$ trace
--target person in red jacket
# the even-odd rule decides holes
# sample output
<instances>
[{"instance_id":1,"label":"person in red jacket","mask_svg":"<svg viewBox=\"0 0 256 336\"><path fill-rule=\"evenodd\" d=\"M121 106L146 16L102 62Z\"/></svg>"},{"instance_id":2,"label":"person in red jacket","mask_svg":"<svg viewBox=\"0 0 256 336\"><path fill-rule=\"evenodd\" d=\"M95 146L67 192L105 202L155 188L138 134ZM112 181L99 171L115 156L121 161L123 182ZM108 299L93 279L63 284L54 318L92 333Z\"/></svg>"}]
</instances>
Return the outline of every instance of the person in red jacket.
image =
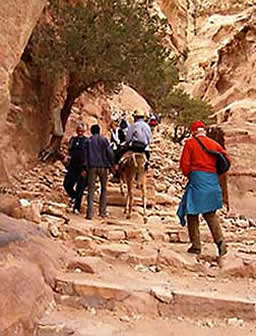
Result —
<instances>
[{"instance_id":1,"label":"person in red jacket","mask_svg":"<svg viewBox=\"0 0 256 336\"><path fill-rule=\"evenodd\" d=\"M215 243L217 245L219 256L223 256L227 253L227 249L222 232L216 210L222 207L222 193L216 169L216 156L205 152L196 139L197 136L207 149L218 151L224 153L230 162L230 159L224 148L214 140L206 136L206 125L201 121L194 121L191 126L191 130L192 136L186 142L180 160L180 168L183 173L188 179L188 183L186 187L185 193L182 199L177 212L182 225L185 225L187 220L189 237L192 244L187 253L201 254L201 246L199 226L199 214L202 214L208 225Z\"/></svg>"}]
</instances>

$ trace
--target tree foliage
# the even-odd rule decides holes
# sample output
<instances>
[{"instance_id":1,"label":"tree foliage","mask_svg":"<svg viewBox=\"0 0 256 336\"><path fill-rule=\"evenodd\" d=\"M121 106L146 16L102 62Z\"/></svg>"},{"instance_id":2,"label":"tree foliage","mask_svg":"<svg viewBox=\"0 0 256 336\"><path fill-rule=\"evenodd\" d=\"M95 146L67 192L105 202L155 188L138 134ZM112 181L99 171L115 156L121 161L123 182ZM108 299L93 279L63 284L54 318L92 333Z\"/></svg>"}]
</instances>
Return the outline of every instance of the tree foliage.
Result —
<instances>
[{"instance_id":1,"label":"tree foliage","mask_svg":"<svg viewBox=\"0 0 256 336\"><path fill-rule=\"evenodd\" d=\"M209 117L213 114L212 106L207 102L203 101L198 98L194 98L185 92L181 90L173 90L170 94L168 98L169 106L169 112L164 115L173 120L175 126L174 131L174 141L179 142L183 140L189 133L190 126L192 122L196 120L200 120L204 121L206 125L212 124L213 120Z\"/></svg>"},{"instance_id":2,"label":"tree foliage","mask_svg":"<svg viewBox=\"0 0 256 336\"><path fill-rule=\"evenodd\" d=\"M176 129L175 140L178 141L186 136L190 123L195 119L202 119L207 123L211 108L208 104L192 98L181 90L173 90L178 81L178 71L170 54L170 50L166 45L167 21L154 14L153 5L154 0L78 0L76 4L71 4L64 0L49 0L44 20L40 21L32 36L30 46L33 62L43 73L47 73L54 81L64 75L68 77L67 96L60 115L64 131L74 100L84 91L90 92L99 87L103 87L106 94L114 92L120 88L120 84L124 83L136 89L148 102L156 113L159 112L175 121Z\"/></svg>"},{"instance_id":3,"label":"tree foliage","mask_svg":"<svg viewBox=\"0 0 256 336\"><path fill-rule=\"evenodd\" d=\"M84 91L91 91L100 84L104 85L105 92L112 92L118 89L120 83L125 83L136 89L147 100L154 110L167 109L166 97L178 80L178 72L171 58L169 49L164 47L163 40L166 35L166 21L153 14L152 0L86 0L73 5L55 0L50 0L48 10L49 15L47 22L41 22L35 31L32 39L33 47L33 60L41 68L51 74L53 78L67 74L70 78L68 90L69 99L73 101Z\"/></svg>"}]
</instances>

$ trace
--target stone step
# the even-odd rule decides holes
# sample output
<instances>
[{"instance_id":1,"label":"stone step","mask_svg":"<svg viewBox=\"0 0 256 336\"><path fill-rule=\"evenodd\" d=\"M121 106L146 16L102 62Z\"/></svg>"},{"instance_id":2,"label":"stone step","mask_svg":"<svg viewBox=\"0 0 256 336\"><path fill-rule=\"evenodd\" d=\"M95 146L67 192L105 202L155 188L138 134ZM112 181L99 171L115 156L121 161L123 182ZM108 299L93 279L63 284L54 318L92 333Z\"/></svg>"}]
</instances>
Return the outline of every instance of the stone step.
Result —
<instances>
[{"instance_id":1,"label":"stone step","mask_svg":"<svg viewBox=\"0 0 256 336\"><path fill-rule=\"evenodd\" d=\"M62 236L66 239L70 238L75 242L75 246L79 248L83 248L83 239L84 241L85 249L89 243L87 242L96 237L104 238L109 241L113 241L118 242L126 240L129 241L136 241L140 242L145 241L152 241L173 242L184 243L189 241L187 231L179 226L177 225L172 225L172 221L163 223L159 217L154 216L150 216L147 226L139 222L139 217L135 223L124 219L108 218L104 221L95 220L92 222L78 216L71 216L71 222L67 225L63 225L60 229Z\"/></svg>"},{"instance_id":2,"label":"stone step","mask_svg":"<svg viewBox=\"0 0 256 336\"><path fill-rule=\"evenodd\" d=\"M105 279L100 278L92 274L82 274L71 273L58 275L55 280L55 289L59 304L77 308L83 308L105 309L109 310L118 309L128 311L131 313L144 314L148 316L164 316L168 317L175 316L188 316L196 318L209 316L219 318L230 318L234 317L246 320L251 320L256 318L256 300L251 300L240 297L234 297L220 293L206 292L202 293L183 290L176 288L171 288L170 284L157 284L146 282L140 279L136 281L118 276L118 281L115 274L106 274Z\"/></svg>"},{"instance_id":3,"label":"stone step","mask_svg":"<svg viewBox=\"0 0 256 336\"><path fill-rule=\"evenodd\" d=\"M160 334L164 336L176 335L217 336L222 335L247 336L253 334L254 327L253 322L249 323L239 319L233 318L221 321L215 320L210 317L194 322L187 318L167 318L165 317L149 318L139 315L130 315L124 312L104 312L93 309L85 311L72 310L59 306L57 311L49 314L40 321L36 331L35 336L111 336L141 336L145 335L156 336Z\"/></svg>"},{"instance_id":4,"label":"stone step","mask_svg":"<svg viewBox=\"0 0 256 336\"><path fill-rule=\"evenodd\" d=\"M68 335L77 336L96 336L94 335L109 336L116 335L119 330L118 326L115 326L111 323L106 323L102 322L98 319L94 319L93 316L94 311L90 312L91 311L69 311L64 309L60 311L56 311L42 318L38 324L35 336L70 336Z\"/></svg>"}]
</instances>

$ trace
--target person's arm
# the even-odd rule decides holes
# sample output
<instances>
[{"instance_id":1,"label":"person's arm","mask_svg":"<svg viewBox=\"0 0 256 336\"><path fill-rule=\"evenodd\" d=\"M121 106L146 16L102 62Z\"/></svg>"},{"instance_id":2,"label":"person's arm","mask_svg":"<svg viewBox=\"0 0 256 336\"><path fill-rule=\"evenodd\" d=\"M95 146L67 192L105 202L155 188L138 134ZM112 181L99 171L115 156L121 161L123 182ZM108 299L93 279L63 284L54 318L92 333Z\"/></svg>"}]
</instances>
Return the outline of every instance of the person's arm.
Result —
<instances>
[{"instance_id":1,"label":"person's arm","mask_svg":"<svg viewBox=\"0 0 256 336\"><path fill-rule=\"evenodd\" d=\"M68 151L69 155L71 155L73 143L74 141L74 137L72 136L69 141L68 146Z\"/></svg>"},{"instance_id":2,"label":"person's arm","mask_svg":"<svg viewBox=\"0 0 256 336\"><path fill-rule=\"evenodd\" d=\"M148 144L151 144L152 140L152 132L149 126L147 124L147 132L146 132L148 140Z\"/></svg>"},{"instance_id":3,"label":"person's arm","mask_svg":"<svg viewBox=\"0 0 256 336\"><path fill-rule=\"evenodd\" d=\"M83 166L82 164L83 171L87 171L88 169L88 153L89 139L86 139L84 143L83 154Z\"/></svg>"},{"instance_id":4,"label":"person's arm","mask_svg":"<svg viewBox=\"0 0 256 336\"><path fill-rule=\"evenodd\" d=\"M114 165L114 153L107 139L108 138L104 138L104 144L105 146L107 159L111 167Z\"/></svg>"},{"instance_id":5,"label":"person's arm","mask_svg":"<svg viewBox=\"0 0 256 336\"><path fill-rule=\"evenodd\" d=\"M134 129L134 125L133 125L129 127L128 130L126 138L126 142L129 143L131 142L133 134Z\"/></svg>"},{"instance_id":6,"label":"person's arm","mask_svg":"<svg viewBox=\"0 0 256 336\"><path fill-rule=\"evenodd\" d=\"M191 149L187 141L184 146L180 160L180 168L183 174L183 175L188 177L191 171Z\"/></svg>"}]
</instances>

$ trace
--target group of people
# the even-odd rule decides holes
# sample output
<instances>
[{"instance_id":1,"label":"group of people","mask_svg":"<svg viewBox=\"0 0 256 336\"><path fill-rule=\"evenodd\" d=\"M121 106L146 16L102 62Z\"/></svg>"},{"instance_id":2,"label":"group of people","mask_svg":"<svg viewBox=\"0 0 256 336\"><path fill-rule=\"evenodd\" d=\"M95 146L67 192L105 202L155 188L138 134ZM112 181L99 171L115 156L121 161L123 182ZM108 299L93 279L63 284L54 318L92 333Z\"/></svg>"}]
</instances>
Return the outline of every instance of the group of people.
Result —
<instances>
[{"instance_id":1,"label":"group of people","mask_svg":"<svg viewBox=\"0 0 256 336\"><path fill-rule=\"evenodd\" d=\"M152 135L150 127L144 120L144 111L136 110L134 116L134 123L131 125L127 124L120 127L114 119L111 124L111 139L109 144L108 139L100 134L100 127L96 124L91 126L91 137L85 136L85 125L81 123L77 125L77 135L70 139L68 148L70 159L67 165L67 172L64 179L64 187L73 204L73 212L79 214L81 210L81 203L85 188L88 187L86 219L93 219L93 207L96 182L98 177L100 181L100 190L99 213L99 217L107 217L106 209L107 183L109 171L118 179L119 177L119 162L123 154L128 151L139 152L145 152L147 158L149 161L149 147L152 140Z\"/></svg>"},{"instance_id":2,"label":"group of people","mask_svg":"<svg viewBox=\"0 0 256 336\"><path fill-rule=\"evenodd\" d=\"M84 136L85 128L83 124L77 125L77 136L70 139L69 146L69 151L71 158L64 181L64 187L70 197L74 202L74 212L80 212L81 202L85 186L88 185L87 208L86 219L93 219L93 205L96 179L99 177L101 189L99 207L99 216L103 217L107 216L106 207L107 181L109 169L113 172L115 179L119 179L119 161L126 151L144 152L149 162L150 156L150 146L152 139L151 128L145 120L143 111L137 110L134 114L134 124L123 123L123 127L114 119L111 123L111 137L110 142L104 137L100 135L100 126L92 125L90 138ZM180 160L180 168L183 174L189 179L177 212L182 226L187 225L191 245L187 252L199 255L201 251L201 246L199 226L199 217L201 213L208 225L214 241L217 247L219 256L227 254L227 248L216 211L222 207L222 193L216 168L216 157L206 152L199 143L200 142L208 149L224 153L230 163L230 158L223 147L218 143L206 135L206 125L201 121L194 121L191 126L191 137L185 143Z\"/></svg>"}]
</instances>

